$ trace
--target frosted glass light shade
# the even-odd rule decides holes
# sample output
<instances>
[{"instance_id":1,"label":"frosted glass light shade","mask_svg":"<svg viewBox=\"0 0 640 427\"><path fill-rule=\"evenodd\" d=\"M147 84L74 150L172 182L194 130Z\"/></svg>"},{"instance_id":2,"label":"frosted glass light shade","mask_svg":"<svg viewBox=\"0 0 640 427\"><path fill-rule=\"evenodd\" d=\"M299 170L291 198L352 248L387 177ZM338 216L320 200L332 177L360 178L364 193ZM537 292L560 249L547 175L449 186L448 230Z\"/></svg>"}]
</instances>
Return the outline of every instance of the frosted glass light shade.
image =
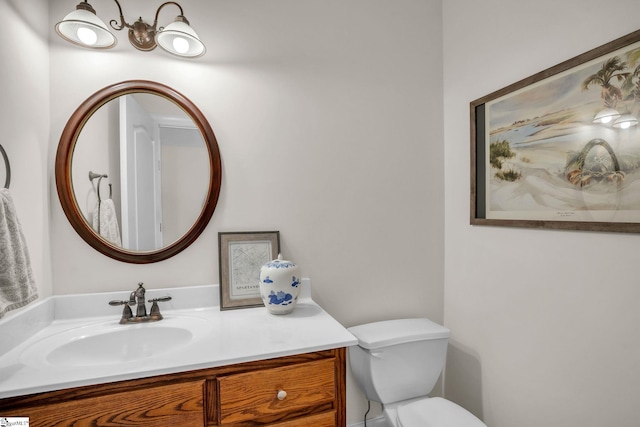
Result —
<instances>
[{"instance_id":1,"label":"frosted glass light shade","mask_svg":"<svg viewBox=\"0 0 640 427\"><path fill-rule=\"evenodd\" d=\"M79 8L66 15L64 19L55 26L56 32L64 39L76 45L98 49L104 49L111 48L116 45L117 41L115 37L107 28L104 22L93 13L87 10Z\"/></svg>"},{"instance_id":2,"label":"frosted glass light shade","mask_svg":"<svg viewBox=\"0 0 640 427\"><path fill-rule=\"evenodd\" d=\"M594 123L608 124L614 121L620 117L620 113L616 110L611 108L605 108L597 113L593 120Z\"/></svg>"},{"instance_id":3,"label":"frosted glass light shade","mask_svg":"<svg viewBox=\"0 0 640 427\"><path fill-rule=\"evenodd\" d=\"M156 35L156 42L162 49L172 54L183 57L193 58L203 56L206 50L205 46L200 40L194 30L189 26L184 17L178 16L175 21L158 31Z\"/></svg>"},{"instance_id":4,"label":"frosted glass light shade","mask_svg":"<svg viewBox=\"0 0 640 427\"><path fill-rule=\"evenodd\" d=\"M618 119L613 122L613 127L621 129L626 129L630 127L635 126L638 124L638 119L634 116L630 114L625 114L621 116Z\"/></svg>"}]
</instances>

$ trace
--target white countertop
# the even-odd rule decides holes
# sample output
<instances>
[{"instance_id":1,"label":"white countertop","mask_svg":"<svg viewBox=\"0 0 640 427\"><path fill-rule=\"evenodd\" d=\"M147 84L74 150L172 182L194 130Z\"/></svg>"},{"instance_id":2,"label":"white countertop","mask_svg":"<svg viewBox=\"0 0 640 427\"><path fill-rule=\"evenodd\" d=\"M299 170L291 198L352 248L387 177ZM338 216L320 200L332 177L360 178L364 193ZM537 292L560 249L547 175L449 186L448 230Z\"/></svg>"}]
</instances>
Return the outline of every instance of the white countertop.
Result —
<instances>
[{"instance_id":1,"label":"white countertop","mask_svg":"<svg viewBox=\"0 0 640 427\"><path fill-rule=\"evenodd\" d=\"M206 334L183 347L171 348L172 342L167 342L168 351L132 362L97 366L62 366L45 363L26 363L22 353L33 344L70 329L93 323L109 323L124 328L140 325L118 325L122 307L111 307L106 304L112 299L128 299L124 292L55 297L39 302L0 322L0 377L0 398L24 395L67 388L125 380L227 365L357 345L357 339L310 298L310 280L303 279L301 296L293 313L286 315L272 315L263 307L220 311L218 303L218 285L154 290L147 290L147 299L170 294L174 300L160 305L164 318L158 324L182 316L197 317L206 323Z\"/></svg>"}]
</instances>

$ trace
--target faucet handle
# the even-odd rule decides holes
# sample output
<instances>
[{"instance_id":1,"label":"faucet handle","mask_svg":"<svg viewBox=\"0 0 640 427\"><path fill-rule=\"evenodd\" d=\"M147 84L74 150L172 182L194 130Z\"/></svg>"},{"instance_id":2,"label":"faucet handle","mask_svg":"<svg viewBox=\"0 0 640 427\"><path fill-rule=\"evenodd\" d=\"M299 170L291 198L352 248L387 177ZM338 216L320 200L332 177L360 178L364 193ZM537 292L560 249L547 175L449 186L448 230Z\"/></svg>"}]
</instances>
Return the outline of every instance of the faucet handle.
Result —
<instances>
[{"instance_id":1,"label":"faucet handle","mask_svg":"<svg viewBox=\"0 0 640 427\"><path fill-rule=\"evenodd\" d=\"M169 301L173 298L170 296L163 296L165 297L154 298L147 301L151 303L158 302L164 302Z\"/></svg>"},{"instance_id":2,"label":"faucet handle","mask_svg":"<svg viewBox=\"0 0 640 427\"><path fill-rule=\"evenodd\" d=\"M170 296L163 296L165 297L154 298L147 301L151 303L152 303L152 307L151 307L149 315L153 320L161 320L163 317L160 312L159 305L158 307L158 302L164 302L169 301L173 298Z\"/></svg>"},{"instance_id":3,"label":"faucet handle","mask_svg":"<svg viewBox=\"0 0 640 427\"><path fill-rule=\"evenodd\" d=\"M125 323L130 319L133 317L132 311L130 307L131 303L130 301L124 300L113 300L109 302L109 305L114 306L124 305L122 316L120 323Z\"/></svg>"},{"instance_id":4,"label":"faucet handle","mask_svg":"<svg viewBox=\"0 0 640 427\"><path fill-rule=\"evenodd\" d=\"M109 305L113 306L126 305L132 305L131 301L127 300L111 300L113 301L109 301ZM132 303L135 304L135 303L136 302Z\"/></svg>"}]
</instances>

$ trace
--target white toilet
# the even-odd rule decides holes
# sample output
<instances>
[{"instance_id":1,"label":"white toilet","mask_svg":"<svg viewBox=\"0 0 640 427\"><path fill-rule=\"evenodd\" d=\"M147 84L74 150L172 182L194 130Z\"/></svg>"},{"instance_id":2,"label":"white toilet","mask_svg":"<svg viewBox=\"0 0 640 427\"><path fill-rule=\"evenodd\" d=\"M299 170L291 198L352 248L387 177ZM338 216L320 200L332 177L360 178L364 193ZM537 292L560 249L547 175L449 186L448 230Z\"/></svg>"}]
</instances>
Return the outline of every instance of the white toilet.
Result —
<instances>
[{"instance_id":1,"label":"white toilet","mask_svg":"<svg viewBox=\"0 0 640 427\"><path fill-rule=\"evenodd\" d=\"M369 400L382 403L385 417L392 427L486 427L486 425L468 411L452 402L438 397L428 397L440 375L445 363L447 344L450 333L448 329L425 318L419 319L402 319L377 322L352 327L348 329L358 340L358 346L349 347L349 360L356 382Z\"/></svg>"}]
</instances>

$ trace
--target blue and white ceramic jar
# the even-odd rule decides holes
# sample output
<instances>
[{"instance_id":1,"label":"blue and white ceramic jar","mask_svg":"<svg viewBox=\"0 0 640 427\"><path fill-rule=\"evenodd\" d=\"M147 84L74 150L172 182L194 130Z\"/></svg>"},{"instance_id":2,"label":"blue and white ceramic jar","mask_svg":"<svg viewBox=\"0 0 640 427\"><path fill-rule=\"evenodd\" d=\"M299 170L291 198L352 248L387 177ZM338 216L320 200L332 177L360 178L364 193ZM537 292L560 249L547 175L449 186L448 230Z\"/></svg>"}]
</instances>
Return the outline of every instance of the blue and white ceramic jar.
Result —
<instances>
[{"instance_id":1,"label":"blue and white ceramic jar","mask_svg":"<svg viewBox=\"0 0 640 427\"><path fill-rule=\"evenodd\" d=\"M261 296L268 311L272 314L287 314L293 311L297 302L300 291L300 268L290 261L284 260L279 254L278 259L270 261L261 267L260 276L260 288Z\"/></svg>"}]
</instances>

